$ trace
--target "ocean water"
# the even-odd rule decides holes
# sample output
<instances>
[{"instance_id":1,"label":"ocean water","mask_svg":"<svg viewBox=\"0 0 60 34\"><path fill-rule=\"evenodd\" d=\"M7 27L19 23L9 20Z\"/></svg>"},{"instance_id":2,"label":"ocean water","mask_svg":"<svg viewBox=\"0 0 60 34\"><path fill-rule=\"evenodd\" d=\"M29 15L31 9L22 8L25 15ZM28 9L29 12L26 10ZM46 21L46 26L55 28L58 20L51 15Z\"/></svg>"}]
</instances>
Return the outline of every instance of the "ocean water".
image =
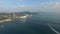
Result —
<instances>
[{"instance_id":1,"label":"ocean water","mask_svg":"<svg viewBox=\"0 0 60 34\"><path fill-rule=\"evenodd\" d=\"M49 27L48 24L47 24L48 22L47 21L42 21L43 20L43 18L42 19L40 15L33 15L32 17L26 19L25 22L19 20L11 21L10 22L3 22L3 23L0 23L0 34L58 34L56 33ZM57 27L54 27L56 24L53 25L54 28L57 28ZM58 31L60 30L57 29ZM50 22L49 23L50 23ZM52 25L52 24L51 24ZM58 25L57 25L58 26Z\"/></svg>"}]
</instances>

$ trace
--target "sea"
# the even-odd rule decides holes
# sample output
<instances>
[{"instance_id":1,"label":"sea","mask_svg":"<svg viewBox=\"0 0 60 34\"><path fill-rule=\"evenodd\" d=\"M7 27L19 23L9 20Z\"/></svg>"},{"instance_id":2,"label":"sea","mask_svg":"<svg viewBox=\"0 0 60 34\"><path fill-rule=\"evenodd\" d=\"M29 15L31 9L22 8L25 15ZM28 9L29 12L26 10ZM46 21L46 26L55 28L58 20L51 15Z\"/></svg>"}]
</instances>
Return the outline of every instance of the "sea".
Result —
<instances>
[{"instance_id":1,"label":"sea","mask_svg":"<svg viewBox=\"0 0 60 34\"><path fill-rule=\"evenodd\" d=\"M42 18L40 14L34 14L36 15L32 15L32 16L28 18L23 20L18 20L20 19L17 20L4 22L0 23L0 34L58 34L52 30L53 29L49 27L48 24L50 24L53 28L59 32L60 32L60 28L59 30L60 26L59 28L60 25L58 24L56 24L48 22L48 20L43 18L43 16Z\"/></svg>"}]
</instances>

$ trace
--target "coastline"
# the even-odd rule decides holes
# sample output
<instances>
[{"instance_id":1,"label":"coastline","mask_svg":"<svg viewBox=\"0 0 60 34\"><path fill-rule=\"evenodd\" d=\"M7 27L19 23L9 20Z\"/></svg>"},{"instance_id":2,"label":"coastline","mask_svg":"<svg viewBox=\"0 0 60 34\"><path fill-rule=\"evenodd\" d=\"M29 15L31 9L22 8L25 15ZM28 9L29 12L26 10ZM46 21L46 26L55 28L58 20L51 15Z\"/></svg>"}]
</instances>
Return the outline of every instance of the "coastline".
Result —
<instances>
[{"instance_id":1,"label":"coastline","mask_svg":"<svg viewBox=\"0 0 60 34\"><path fill-rule=\"evenodd\" d=\"M12 21L12 19L3 19L5 20L0 20L0 23L8 21Z\"/></svg>"}]
</instances>

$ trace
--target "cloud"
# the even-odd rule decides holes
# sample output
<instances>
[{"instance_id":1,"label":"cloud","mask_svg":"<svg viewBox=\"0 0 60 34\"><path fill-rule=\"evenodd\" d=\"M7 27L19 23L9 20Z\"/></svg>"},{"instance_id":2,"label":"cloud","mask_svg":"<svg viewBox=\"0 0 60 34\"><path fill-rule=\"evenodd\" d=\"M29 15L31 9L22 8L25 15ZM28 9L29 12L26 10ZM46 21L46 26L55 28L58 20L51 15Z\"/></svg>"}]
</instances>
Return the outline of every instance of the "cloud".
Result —
<instances>
[{"instance_id":1,"label":"cloud","mask_svg":"<svg viewBox=\"0 0 60 34\"><path fill-rule=\"evenodd\" d=\"M31 7L25 5L21 5L16 7L10 8L1 8L0 12L1 11L2 12L16 12L27 11L31 11Z\"/></svg>"},{"instance_id":2,"label":"cloud","mask_svg":"<svg viewBox=\"0 0 60 34\"><path fill-rule=\"evenodd\" d=\"M60 2L42 2L41 4L40 2L40 7L41 11L53 11L58 12L56 11L60 12Z\"/></svg>"},{"instance_id":3,"label":"cloud","mask_svg":"<svg viewBox=\"0 0 60 34\"><path fill-rule=\"evenodd\" d=\"M21 11L30 11L32 7L30 6L22 5L20 6L15 8L14 10L18 12Z\"/></svg>"},{"instance_id":4,"label":"cloud","mask_svg":"<svg viewBox=\"0 0 60 34\"><path fill-rule=\"evenodd\" d=\"M3 5L0 4L1 5L0 8L0 12L14 12L25 11L30 11L32 7L30 6L24 5L20 5L16 6L18 5L14 6L13 5L11 6L12 5L8 6L7 4L7 6L3 4Z\"/></svg>"},{"instance_id":5,"label":"cloud","mask_svg":"<svg viewBox=\"0 0 60 34\"><path fill-rule=\"evenodd\" d=\"M37 3L33 5L31 3L31 6L23 4L24 5L19 4L21 5L16 4L18 5L11 4L10 6L7 5L6 4L10 4L8 3L3 2L5 1L0 1L0 10L1 12L4 11L16 12L23 11L44 11L48 12L49 11L60 12L60 2L56 1L44 2ZM18 1L22 2L24 0L15 0ZM7 6L6 8L5 6L5 4ZM1 8L1 6L2 6L2 7Z\"/></svg>"}]
</instances>

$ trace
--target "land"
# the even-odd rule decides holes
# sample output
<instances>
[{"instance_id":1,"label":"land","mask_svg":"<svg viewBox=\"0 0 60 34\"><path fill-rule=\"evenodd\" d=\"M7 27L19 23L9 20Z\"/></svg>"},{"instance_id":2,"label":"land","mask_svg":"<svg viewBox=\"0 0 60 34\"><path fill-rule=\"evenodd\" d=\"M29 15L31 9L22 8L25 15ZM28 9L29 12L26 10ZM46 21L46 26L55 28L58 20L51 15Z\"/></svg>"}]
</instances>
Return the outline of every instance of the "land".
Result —
<instances>
[{"instance_id":1,"label":"land","mask_svg":"<svg viewBox=\"0 0 60 34\"><path fill-rule=\"evenodd\" d=\"M37 14L37 13L25 12L15 12L13 13L0 13L0 22L9 21L21 18L26 18L25 14L26 15Z\"/></svg>"}]
</instances>

